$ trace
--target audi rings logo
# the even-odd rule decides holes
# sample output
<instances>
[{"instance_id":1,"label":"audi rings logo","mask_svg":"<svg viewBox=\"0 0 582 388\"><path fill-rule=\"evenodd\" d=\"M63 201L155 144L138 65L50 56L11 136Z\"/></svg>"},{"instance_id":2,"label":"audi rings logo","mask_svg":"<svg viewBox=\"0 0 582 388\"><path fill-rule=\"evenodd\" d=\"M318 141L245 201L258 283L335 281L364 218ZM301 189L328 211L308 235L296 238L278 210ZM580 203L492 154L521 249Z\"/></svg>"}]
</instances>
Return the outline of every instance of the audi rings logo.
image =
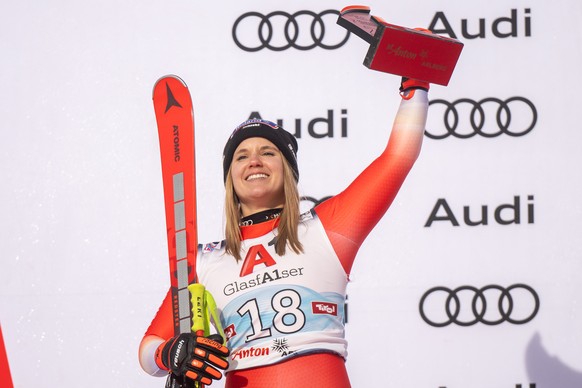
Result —
<instances>
[{"instance_id":1,"label":"audi rings logo","mask_svg":"<svg viewBox=\"0 0 582 388\"><path fill-rule=\"evenodd\" d=\"M266 48L273 51L282 51L292 48L304 51L318 47L329 50L337 49L346 43L350 34L348 30L343 35L343 29L336 28L336 21L339 14L338 10L326 10L319 13L303 10L292 14L282 11L275 11L264 15L258 12L248 12L240 16L235 22L232 29L232 34L235 44L244 51L255 52Z\"/></svg>"},{"instance_id":2,"label":"audi rings logo","mask_svg":"<svg viewBox=\"0 0 582 388\"><path fill-rule=\"evenodd\" d=\"M460 326L470 326L480 322L486 325L496 325L506 322L518 325L530 322L537 314L540 304L539 297L533 288L524 284L516 284L506 288L496 285L488 285L480 289L470 286L461 286L452 290L446 287L434 287L425 292L420 301L419 308L422 319L428 324L435 327L443 327L454 323Z\"/></svg>"},{"instance_id":3,"label":"audi rings logo","mask_svg":"<svg viewBox=\"0 0 582 388\"><path fill-rule=\"evenodd\" d=\"M439 129L432 122L428 124L425 133L427 137L439 140L451 136L462 139L466 139L478 135L488 138L493 138L504 134L515 137L523 136L530 132L535 126L537 121L537 109L531 101L523 97L516 96L503 100L493 97L484 98L478 101L467 98L462 98L451 102L441 99L430 100L429 104L431 110L438 109L434 106L442 105L444 110L443 115L444 128Z\"/></svg>"}]
</instances>

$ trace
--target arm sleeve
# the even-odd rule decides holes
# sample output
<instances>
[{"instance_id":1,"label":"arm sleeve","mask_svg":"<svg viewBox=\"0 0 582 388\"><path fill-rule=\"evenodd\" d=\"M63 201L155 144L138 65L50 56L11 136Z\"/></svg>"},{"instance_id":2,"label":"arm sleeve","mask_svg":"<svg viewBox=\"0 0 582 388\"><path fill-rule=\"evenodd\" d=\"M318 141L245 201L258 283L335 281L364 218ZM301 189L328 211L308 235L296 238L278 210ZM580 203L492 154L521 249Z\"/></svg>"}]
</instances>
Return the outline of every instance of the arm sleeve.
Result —
<instances>
[{"instance_id":1,"label":"arm sleeve","mask_svg":"<svg viewBox=\"0 0 582 388\"><path fill-rule=\"evenodd\" d=\"M315 210L323 225L345 271L349 274L356 254L363 241L389 208L408 173L416 160L420 152L426 121L428 106L428 99L427 92L423 90L416 90L411 98L402 100L396 116L387 146L381 155L370 164L344 191L328 200L318 205Z\"/></svg>"}]
</instances>

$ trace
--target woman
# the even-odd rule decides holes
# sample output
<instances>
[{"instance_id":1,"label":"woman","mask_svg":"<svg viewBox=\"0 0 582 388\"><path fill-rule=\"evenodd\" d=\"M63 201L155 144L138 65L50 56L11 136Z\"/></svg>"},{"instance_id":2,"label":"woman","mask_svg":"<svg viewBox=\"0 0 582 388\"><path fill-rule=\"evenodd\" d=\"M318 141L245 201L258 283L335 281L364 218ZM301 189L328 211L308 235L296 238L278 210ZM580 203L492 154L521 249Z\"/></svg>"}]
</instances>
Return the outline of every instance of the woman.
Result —
<instances>
[{"instance_id":1,"label":"woman","mask_svg":"<svg viewBox=\"0 0 582 388\"><path fill-rule=\"evenodd\" d=\"M226 194L226 240L219 244L208 244L198 251L197 276L216 299L226 337L226 345L190 334L173 337L170 299L166 298L144 337L140 349L140 360L143 368L152 375L167 374L169 369L175 376L184 375L207 384L222 377L219 369L226 369L226 387L295 387L304 385L336 388L350 386L345 366L347 344L344 337L344 305L348 278L357 252L365 238L388 209L420 151L428 106L428 83L405 79L400 87L402 99L387 147L343 192L316 206L309 213L299 214L297 143L294 137L275 124L261 120L251 120L237 127L227 142L224 151L223 163Z\"/></svg>"}]
</instances>

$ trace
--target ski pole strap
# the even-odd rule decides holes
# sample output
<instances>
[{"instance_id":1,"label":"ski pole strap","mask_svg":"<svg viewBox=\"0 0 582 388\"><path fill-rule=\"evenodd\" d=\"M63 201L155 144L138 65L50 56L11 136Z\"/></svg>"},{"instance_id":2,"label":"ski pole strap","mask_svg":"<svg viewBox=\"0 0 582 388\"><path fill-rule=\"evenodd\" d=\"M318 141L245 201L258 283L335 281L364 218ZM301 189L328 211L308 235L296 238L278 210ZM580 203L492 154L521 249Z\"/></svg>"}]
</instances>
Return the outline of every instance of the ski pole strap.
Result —
<instances>
[{"instance_id":1,"label":"ski pole strap","mask_svg":"<svg viewBox=\"0 0 582 388\"><path fill-rule=\"evenodd\" d=\"M213 322L218 334L223 338L223 345L226 341L225 334L220 320L217 313L217 306L215 301L211 293L206 290L205 293L205 300L207 307L206 311L208 312L210 316L207 316L206 322L210 323L210 317Z\"/></svg>"}]
</instances>

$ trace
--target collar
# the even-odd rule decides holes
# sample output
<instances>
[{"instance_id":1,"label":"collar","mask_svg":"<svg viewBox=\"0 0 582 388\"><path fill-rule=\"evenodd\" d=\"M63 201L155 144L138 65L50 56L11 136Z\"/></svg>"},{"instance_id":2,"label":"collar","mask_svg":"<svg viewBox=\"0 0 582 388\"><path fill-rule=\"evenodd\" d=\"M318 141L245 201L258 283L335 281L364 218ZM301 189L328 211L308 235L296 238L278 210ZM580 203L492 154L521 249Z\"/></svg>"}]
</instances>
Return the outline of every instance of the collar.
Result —
<instances>
[{"instance_id":1,"label":"collar","mask_svg":"<svg viewBox=\"0 0 582 388\"><path fill-rule=\"evenodd\" d=\"M241 235L243 240L256 238L264 235L271 232L276 229L279 223L280 219L277 217L272 219L255 224L243 226L240 226Z\"/></svg>"},{"instance_id":2,"label":"collar","mask_svg":"<svg viewBox=\"0 0 582 388\"><path fill-rule=\"evenodd\" d=\"M282 211L282 208L273 208L275 209L270 209L255 213L248 216L242 217L239 222L239 226L247 226L256 224L271 220L279 217Z\"/></svg>"}]
</instances>

